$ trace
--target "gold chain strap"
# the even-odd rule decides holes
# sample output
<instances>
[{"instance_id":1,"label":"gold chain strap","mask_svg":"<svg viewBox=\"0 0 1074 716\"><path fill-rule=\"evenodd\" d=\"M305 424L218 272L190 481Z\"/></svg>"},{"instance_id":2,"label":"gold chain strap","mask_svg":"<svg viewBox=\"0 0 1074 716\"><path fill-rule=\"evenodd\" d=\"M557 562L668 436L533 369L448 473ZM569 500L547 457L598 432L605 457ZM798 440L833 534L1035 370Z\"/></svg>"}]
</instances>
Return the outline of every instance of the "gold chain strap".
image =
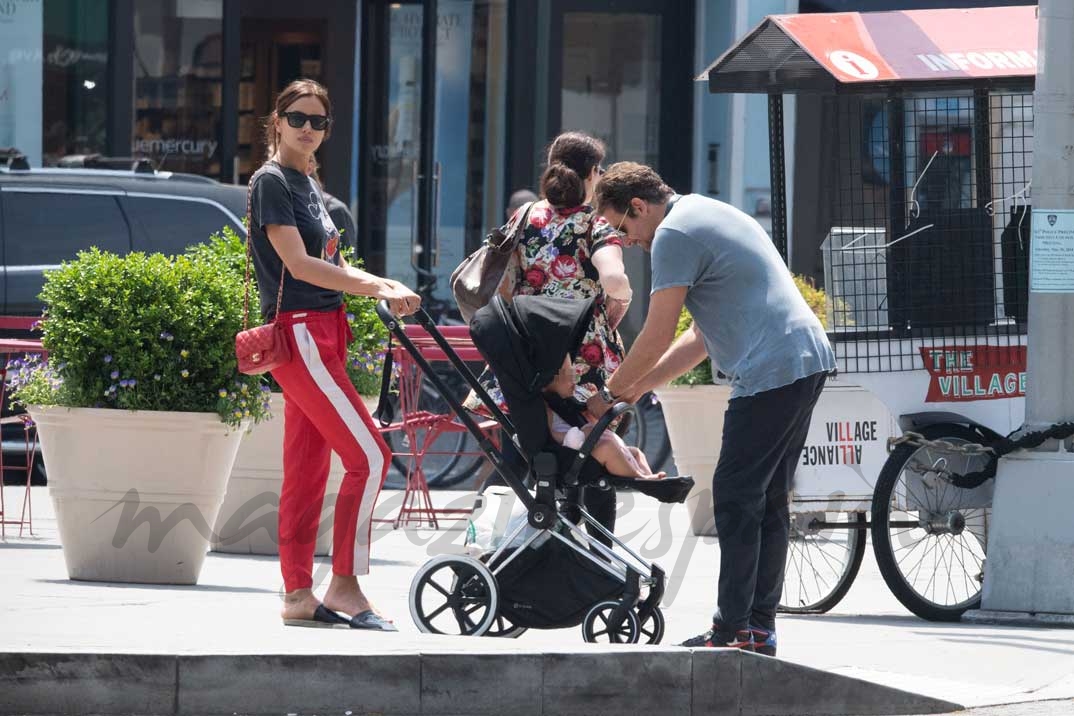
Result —
<instances>
[{"instance_id":1,"label":"gold chain strap","mask_svg":"<svg viewBox=\"0 0 1074 716\"><path fill-rule=\"evenodd\" d=\"M252 188L255 180L261 172L260 169L251 179L248 186L247 217L247 227L245 281L243 324L244 332L248 327L249 298L253 224L252 219ZM281 271L276 308L273 320L278 316L281 308L286 267L281 258Z\"/></svg>"}]
</instances>

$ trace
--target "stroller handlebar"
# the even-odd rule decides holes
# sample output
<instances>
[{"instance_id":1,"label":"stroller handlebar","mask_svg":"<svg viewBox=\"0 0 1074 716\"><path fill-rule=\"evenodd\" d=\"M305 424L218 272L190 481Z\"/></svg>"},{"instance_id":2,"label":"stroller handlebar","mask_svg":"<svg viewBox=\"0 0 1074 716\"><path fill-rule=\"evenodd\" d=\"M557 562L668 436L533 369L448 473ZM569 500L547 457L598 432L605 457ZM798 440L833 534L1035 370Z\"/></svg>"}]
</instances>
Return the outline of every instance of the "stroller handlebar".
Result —
<instances>
[{"instance_id":1,"label":"stroller handlebar","mask_svg":"<svg viewBox=\"0 0 1074 716\"><path fill-rule=\"evenodd\" d=\"M388 301L385 299L380 299L376 305L376 311L380 319L387 325L394 321L401 319L391 311ZM427 328L435 325L435 322L424 308L419 307L417 311L413 314L419 324Z\"/></svg>"}]
</instances>

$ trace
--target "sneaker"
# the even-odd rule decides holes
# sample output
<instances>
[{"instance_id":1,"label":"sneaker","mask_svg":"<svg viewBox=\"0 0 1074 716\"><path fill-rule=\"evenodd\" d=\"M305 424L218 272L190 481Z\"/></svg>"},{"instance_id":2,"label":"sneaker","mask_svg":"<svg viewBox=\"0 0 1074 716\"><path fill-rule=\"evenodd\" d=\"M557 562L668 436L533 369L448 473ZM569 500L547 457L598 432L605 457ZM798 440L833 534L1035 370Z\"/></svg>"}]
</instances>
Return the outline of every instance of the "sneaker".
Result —
<instances>
[{"instance_id":1,"label":"sneaker","mask_svg":"<svg viewBox=\"0 0 1074 716\"><path fill-rule=\"evenodd\" d=\"M776 632L752 625L748 628L751 633L754 644L754 652L772 657L776 656L777 645Z\"/></svg>"},{"instance_id":2,"label":"sneaker","mask_svg":"<svg viewBox=\"0 0 1074 716\"><path fill-rule=\"evenodd\" d=\"M720 636L714 624L714 628L702 634L684 641L680 646L689 647L728 648L736 648L750 651L754 651L753 635L750 630L741 630L734 633L733 637L729 638L725 635Z\"/></svg>"}]
</instances>

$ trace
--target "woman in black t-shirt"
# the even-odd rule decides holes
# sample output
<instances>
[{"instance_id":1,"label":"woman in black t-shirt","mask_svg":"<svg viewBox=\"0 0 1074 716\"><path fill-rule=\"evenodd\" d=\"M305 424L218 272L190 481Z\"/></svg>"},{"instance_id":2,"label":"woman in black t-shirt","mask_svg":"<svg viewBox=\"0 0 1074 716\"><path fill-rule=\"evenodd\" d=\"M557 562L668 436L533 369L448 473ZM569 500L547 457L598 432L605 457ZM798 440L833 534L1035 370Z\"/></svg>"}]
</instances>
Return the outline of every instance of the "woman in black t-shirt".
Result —
<instances>
[{"instance_id":1,"label":"woman in black t-shirt","mask_svg":"<svg viewBox=\"0 0 1074 716\"><path fill-rule=\"evenodd\" d=\"M332 108L325 88L312 80L296 80L281 91L267 126L269 158L251 179L251 243L263 317L285 325L293 360L271 373L283 390L285 402L284 478L279 507L279 553L286 593L282 615L287 626L334 626L395 631L394 625L376 612L358 584L357 575L368 574L372 512L392 456L345 372L346 349L351 337L343 309L342 292L387 300L396 315L409 315L420 307L420 297L401 283L349 267L340 254L340 235L329 216L318 187L306 173L312 156L329 134ZM322 603L312 593L314 550L332 450L339 455L346 471L335 507L332 579Z\"/></svg>"}]
</instances>

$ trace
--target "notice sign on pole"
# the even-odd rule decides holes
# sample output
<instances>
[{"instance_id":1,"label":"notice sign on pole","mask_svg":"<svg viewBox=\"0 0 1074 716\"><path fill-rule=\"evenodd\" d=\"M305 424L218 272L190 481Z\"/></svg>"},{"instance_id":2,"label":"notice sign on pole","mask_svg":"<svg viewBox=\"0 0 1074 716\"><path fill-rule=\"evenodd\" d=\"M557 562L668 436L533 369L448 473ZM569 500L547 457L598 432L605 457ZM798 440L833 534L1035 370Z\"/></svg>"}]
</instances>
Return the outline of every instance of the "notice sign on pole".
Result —
<instances>
[{"instance_id":1,"label":"notice sign on pole","mask_svg":"<svg viewBox=\"0 0 1074 716\"><path fill-rule=\"evenodd\" d=\"M1030 291L1040 293L1074 293L1074 210L1033 210L1032 237L1030 244Z\"/></svg>"}]
</instances>

